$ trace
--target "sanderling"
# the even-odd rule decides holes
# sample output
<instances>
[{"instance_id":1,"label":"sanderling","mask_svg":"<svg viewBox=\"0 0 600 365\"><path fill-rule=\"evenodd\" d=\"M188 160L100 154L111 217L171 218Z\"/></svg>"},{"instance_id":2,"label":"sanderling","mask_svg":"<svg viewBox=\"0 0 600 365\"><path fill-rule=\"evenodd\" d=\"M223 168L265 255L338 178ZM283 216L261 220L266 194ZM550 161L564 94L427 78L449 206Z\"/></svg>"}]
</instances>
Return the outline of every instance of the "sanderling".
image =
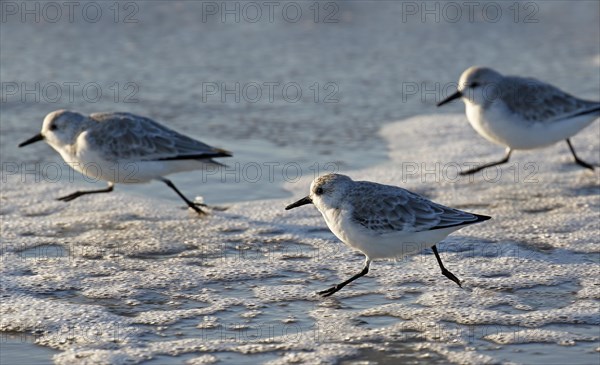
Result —
<instances>
[{"instance_id":1,"label":"sanderling","mask_svg":"<svg viewBox=\"0 0 600 365\"><path fill-rule=\"evenodd\" d=\"M347 245L362 252L366 257L362 271L349 279L328 289L318 292L325 297L338 291L351 282L368 273L370 264L373 259L390 258L398 258L417 253L428 247L432 248L443 275L461 286L460 280L444 267L435 245L454 231L469 225L490 219L489 216L474 214L447 207L433 202L419 195L398 187L363 181L354 181L348 176L337 174L329 174L317 178L311 183L309 195L286 207L287 210L310 203L314 204L323 216L327 225L334 235Z\"/></svg>"},{"instance_id":2,"label":"sanderling","mask_svg":"<svg viewBox=\"0 0 600 365\"><path fill-rule=\"evenodd\" d=\"M485 164L461 173L463 175L474 173L487 167L499 165L508 162L512 151L519 150L533 149L550 145L565 139L577 165L594 170L593 166L578 157L569 139L600 116L600 102L589 101L577 98L549 84L530 78L504 76L490 68L478 67L470 67L462 73L458 86L458 91L437 104L438 107L460 97L465 103L467 117L472 127L487 140L506 147L506 153L502 160Z\"/></svg>"},{"instance_id":3,"label":"sanderling","mask_svg":"<svg viewBox=\"0 0 600 365\"><path fill-rule=\"evenodd\" d=\"M76 192L58 199L67 202L87 194L112 192L115 183L143 183L152 180L160 180L170 187L185 201L188 206L200 214L205 213L198 206L183 195L172 182L162 176L173 173L200 169L210 164L218 164L211 158L232 156L230 152L210 146L172 130L148 118L128 113L97 113L86 116L76 112L64 110L58 110L48 114L44 120L41 132L18 146L22 147L38 141L44 140L61 155L65 162L77 171L93 179L108 181L108 188L102 189Z\"/></svg>"}]
</instances>

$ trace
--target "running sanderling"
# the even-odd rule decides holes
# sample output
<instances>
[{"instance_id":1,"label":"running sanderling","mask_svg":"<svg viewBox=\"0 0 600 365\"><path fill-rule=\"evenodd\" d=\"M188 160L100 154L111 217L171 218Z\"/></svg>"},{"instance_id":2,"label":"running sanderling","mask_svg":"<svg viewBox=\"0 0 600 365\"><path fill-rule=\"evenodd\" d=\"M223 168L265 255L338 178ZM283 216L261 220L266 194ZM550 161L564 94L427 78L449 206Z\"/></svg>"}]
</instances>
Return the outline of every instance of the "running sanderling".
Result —
<instances>
[{"instance_id":1,"label":"running sanderling","mask_svg":"<svg viewBox=\"0 0 600 365\"><path fill-rule=\"evenodd\" d=\"M317 178L311 183L309 195L286 207L286 211L310 203L314 204L323 216L330 230L345 244L363 253L366 257L365 264L361 272L341 283L318 293L326 297L338 291L351 282L368 273L370 264L373 259L390 258L398 258L417 253L431 246L443 275L461 286L460 280L444 267L435 245L453 232L466 226L490 219L490 217L466 212L444 206L433 202L419 195L398 187L363 181L354 181L348 176L337 174L329 174Z\"/></svg>"},{"instance_id":2,"label":"running sanderling","mask_svg":"<svg viewBox=\"0 0 600 365\"><path fill-rule=\"evenodd\" d=\"M593 171L594 167L577 156L569 138L590 124L600 116L600 102L583 100L573 96L549 84L534 79L503 75L489 68L481 67L470 67L462 73L458 85L458 91L437 104L439 106L461 97L465 104L467 117L472 127L487 140L506 147L505 155L502 160L485 164L461 173L462 175L471 174L488 167L502 164L508 162L512 151L533 149L550 145L562 140L565 140L577 164Z\"/></svg>"},{"instance_id":3,"label":"running sanderling","mask_svg":"<svg viewBox=\"0 0 600 365\"><path fill-rule=\"evenodd\" d=\"M218 164L211 158L232 156L230 152L210 146L172 130L148 118L128 113L97 113L86 116L76 112L64 110L58 110L48 114L44 120L41 132L18 146L22 147L38 141L44 140L61 155L65 162L77 171L91 178L108 181L108 187L104 189L84 191L78 191L58 199L67 202L87 194L112 192L115 183L143 183L152 180L160 180L176 192L186 203L191 208L200 214L205 213L197 205L185 197L165 175L180 172L201 169L210 164Z\"/></svg>"}]
</instances>

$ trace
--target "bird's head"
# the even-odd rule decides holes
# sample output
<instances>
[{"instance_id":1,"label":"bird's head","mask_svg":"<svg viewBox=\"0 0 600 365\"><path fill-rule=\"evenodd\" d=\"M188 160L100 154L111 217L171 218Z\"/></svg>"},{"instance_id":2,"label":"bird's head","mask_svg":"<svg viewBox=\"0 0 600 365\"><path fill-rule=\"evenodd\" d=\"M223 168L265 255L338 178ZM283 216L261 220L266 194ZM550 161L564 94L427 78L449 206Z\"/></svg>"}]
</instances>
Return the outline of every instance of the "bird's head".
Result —
<instances>
[{"instance_id":1,"label":"bird's head","mask_svg":"<svg viewBox=\"0 0 600 365\"><path fill-rule=\"evenodd\" d=\"M44 140L54 148L58 148L65 145L73 144L76 137L80 132L84 121L86 119L85 116L79 113L66 110L58 110L47 114L43 122L42 128L40 133L25 141L18 145L22 147L39 141Z\"/></svg>"},{"instance_id":2,"label":"bird's head","mask_svg":"<svg viewBox=\"0 0 600 365\"><path fill-rule=\"evenodd\" d=\"M284 209L288 210L307 204L312 203L321 211L332 208L335 209L339 208L353 181L351 178L345 175L331 173L317 178L311 183L309 195L289 205Z\"/></svg>"},{"instance_id":3,"label":"bird's head","mask_svg":"<svg viewBox=\"0 0 600 365\"><path fill-rule=\"evenodd\" d=\"M462 98L466 102L470 102L481 105L489 102L498 97L499 86L503 78L501 74L490 68L484 67L472 66L464 71L461 76L458 83L457 91L437 104L438 107L458 98Z\"/></svg>"}]
</instances>

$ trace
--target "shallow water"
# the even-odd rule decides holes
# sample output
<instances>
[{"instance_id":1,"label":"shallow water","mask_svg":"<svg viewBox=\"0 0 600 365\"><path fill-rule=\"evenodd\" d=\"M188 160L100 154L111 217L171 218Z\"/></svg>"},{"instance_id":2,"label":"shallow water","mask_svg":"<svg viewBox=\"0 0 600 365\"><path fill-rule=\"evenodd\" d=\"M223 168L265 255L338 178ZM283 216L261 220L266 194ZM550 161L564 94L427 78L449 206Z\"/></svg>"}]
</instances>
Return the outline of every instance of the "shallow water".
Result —
<instances>
[{"instance_id":1,"label":"shallow water","mask_svg":"<svg viewBox=\"0 0 600 365\"><path fill-rule=\"evenodd\" d=\"M598 2L538 2L537 23L514 22L508 6L497 24L479 15L474 22L422 21L417 15L403 19L407 9L397 2L337 2L339 23L324 23L307 17L296 23L282 21L238 22L202 21L202 3L136 2L138 23L113 22L109 16L98 22L21 22L12 16L0 24L2 99L0 134L3 169L1 216L2 220L2 362L27 363L19 357L25 352L41 363L248 363L325 362L350 364L370 360L380 363L456 363L589 364L598 362L599 340L598 241L599 177L573 165L565 145L517 154L500 179L479 175L473 180L451 178L451 162L492 160L503 153L470 130L459 103L438 110L433 106L443 93L428 90L456 81L461 71L471 64L485 64L507 73L536 76L579 96L600 101L600 35ZM38 131L45 113L63 107L86 112L123 110L146 115L213 145L234 151L235 158L221 160L230 166L230 174L185 173L172 177L181 190L206 202L230 207L201 220L183 208L172 192L157 183L120 187L110 195L81 198L67 205L52 198L95 185L67 172L56 182L47 174L12 175L5 169L24 162L29 169L60 165L59 156L43 143L18 150L14 145ZM356 178L401 185L452 206L494 216L493 220L453 235L439 247L447 267L465 281L464 291L440 276L431 251L399 262L376 262L368 275L327 300L314 293L359 271L363 258L337 242L312 207L284 213L282 206L305 193L311 177L333 167ZM296 82L303 91L303 99L292 104L281 96L252 103L205 95L202 83ZM93 103L76 93L53 102L49 95L10 95L6 82L31 84L98 83L105 97ZM582 158L597 162L600 125L597 121L572 140ZM335 83L338 102L324 103L327 83ZM127 82L136 84L135 102L125 102ZM262 176L255 181L249 168L258 164ZM284 168L301 167L299 180ZM316 102L311 87L317 81L321 92ZM303 13L313 15L310 3L302 3ZM119 82L119 98L109 88ZM526 163L536 164L532 177ZM411 115L436 114L407 120Z\"/></svg>"},{"instance_id":2,"label":"shallow water","mask_svg":"<svg viewBox=\"0 0 600 365\"><path fill-rule=\"evenodd\" d=\"M467 7L462 9L460 21L452 22L451 7L423 19L401 3L356 1L322 3L317 19L311 2L297 2L304 15L294 24L278 13L271 22L266 15L254 24L246 21L207 15L206 2L129 2L136 6L121 9L115 23L115 10L104 4L103 14L95 24L76 11L70 23L66 8L60 20L52 23L26 16L24 23L19 15L7 15L0 36L2 46L0 78L4 82L0 131L2 161L12 163L61 162L58 155L42 144L19 149L14 145L39 131L43 117L54 109L67 108L89 113L100 111L127 111L146 115L209 143L233 151L236 157L221 162L241 168L232 174L241 180L211 176L207 181L202 173L179 174L172 178L188 195L201 195L214 204L285 196L280 187L285 177L278 170L270 183L268 163L279 163L279 169L289 162L301 164L303 176L311 174L310 165L324 166L332 161L343 171L369 166L385 159L386 146L377 133L383 124L418 114L462 111L460 103L438 110L433 105L451 91L461 72L471 64L488 65L508 74L528 75L549 81L578 96L593 99L600 93L598 7L595 1L579 1L575 7L569 1L533 2L535 8L520 9L517 18L511 4L501 4L502 15L496 22L491 13L500 3L492 2L485 14L483 5L474 9L473 20L469 20ZM116 188L174 201L173 192L151 184ZM261 165L262 183L252 183L251 162ZM258 83L263 96L256 101L251 90ZM125 23L125 16L132 12L135 23ZM74 180L84 186L90 184L75 174ZM302 99L295 103L295 89L302 91ZM270 93L268 84L273 82L281 84ZM238 83L239 93L225 94ZM333 11L333 24L323 20ZM63 165L63 185L69 170ZM282 88L289 84L295 85L284 93Z\"/></svg>"},{"instance_id":3,"label":"shallow water","mask_svg":"<svg viewBox=\"0 0 600 365\"><path fill-rule=\"evenodd\" d=\"M59 351L46 347L35 345L35 336L27 333L18 333L2 332L2 340L0 343L0 362L4 364L52 364L52 356L58 353Z\"/></svg>"}]
</instances>

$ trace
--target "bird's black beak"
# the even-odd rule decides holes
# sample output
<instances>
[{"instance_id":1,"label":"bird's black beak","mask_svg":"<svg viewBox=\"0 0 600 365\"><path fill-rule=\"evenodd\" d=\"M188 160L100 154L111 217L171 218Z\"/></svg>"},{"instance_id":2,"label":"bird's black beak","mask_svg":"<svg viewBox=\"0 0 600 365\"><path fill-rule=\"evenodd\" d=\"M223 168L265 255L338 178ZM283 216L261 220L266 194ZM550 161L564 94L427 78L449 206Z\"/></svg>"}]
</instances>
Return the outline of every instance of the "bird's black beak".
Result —
<instances>
[{"instance_id":1,"label":"bird's black beak","mask_svg":"<svg viewBox=\"0 0 600 365\"><path fill-rule=\"evenodd\" d=\"M462 97L462 93L459 91L456 92L445 99L441 101L437 104L437 107L439 107L458 98Z\"/></svg>"},{"instance_id":2,"label":"bird's black beak","mask_svg":"<svg viewBox=\"0 0 600 365\"><path fill-rule=\"evenodd\" d=\"M303 205L310 204L312 203L312 199L308 196L305 197L285 207L285 210L289 210Z\"/></svg>"},{"instance_id":3,"label":"bird's black beak","mask_svg":"<svg viewBox=\"0 0 600 365\"><path fill-rule=\"evenodd\" d=\"M18 147L23 147L30 144L40 141L42 141L44 138L42 134L40 133L31 138L19 144Z\"/></svg>"}]
</instances>

